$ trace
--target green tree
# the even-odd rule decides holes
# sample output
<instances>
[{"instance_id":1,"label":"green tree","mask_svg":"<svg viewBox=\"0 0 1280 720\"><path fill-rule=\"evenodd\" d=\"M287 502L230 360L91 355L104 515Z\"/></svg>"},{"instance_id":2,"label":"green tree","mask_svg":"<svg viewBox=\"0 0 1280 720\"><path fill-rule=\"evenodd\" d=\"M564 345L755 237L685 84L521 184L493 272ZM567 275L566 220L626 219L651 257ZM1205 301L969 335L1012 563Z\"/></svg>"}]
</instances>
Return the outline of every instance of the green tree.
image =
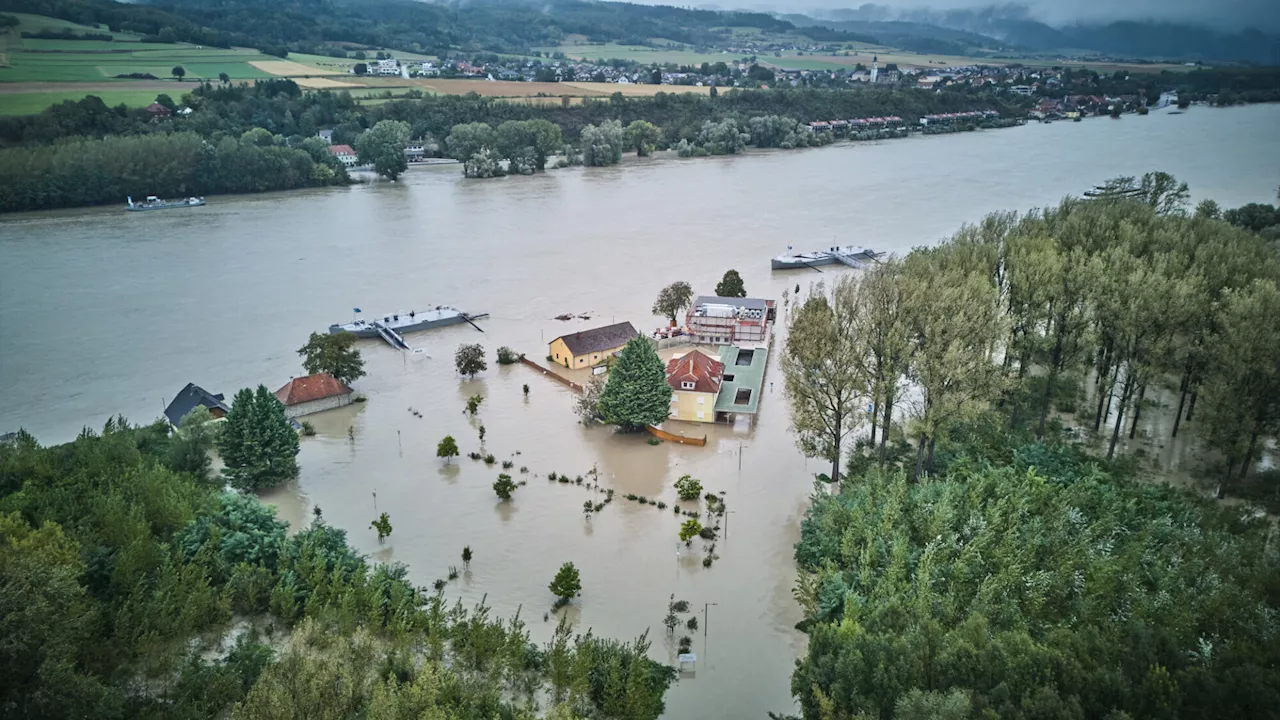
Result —
<instances>
[{"instance_id":1,"label":"green tree","mask_svg":"<svg viewBox=\"0 0 1280 720\"><path fill-rule=\"evenodd\" d=\"M581 394L575 399L574 410L584 424L588 424L601 417L599 406L601 397L605 388L607 378L603 375L593 375L587 381Z\"/></svg>"},{"instance_id":2,"label":"green tree","mask_svg":"<svg viewBox=\"0 0 1280 720\"><path fill-rule=\"evenodd\" d=\"M635 120L626 127L624 133L626 147L636 150L637 156L642 157L650 155L661 138L661 129L655 125L645 120Z\"/></svg>"},{"instance_id":3,"label":"green tree","mask_svg":"<svg viewBox=\"0 0 1280 720\"><path fill-rule=\"evenodd\" d=\"M182 81L186 73L185 69L181 66L175 66L171 69L171 73L177 80Z\"/></svg>"},{"instance_id":4,"label":"green tree","mask_svg":"<svg viewBox=\"0 0 1280 720\"><path fill-rule=\"evenodd\" d=\"M475 375L487 369L483 347L479 344L464 344L459 346L455 354L455 368L459 374L466 375L473 380Z\"/></svg>"},{"instance_id":5,"label":"green tree","mask_svg":"<svg viewBox=\"0 0 1280 720\"><path fill-rule=\"evenodd\" d=\"M357 337L353 333L342 332L333 334L311 333L308 342L297 351L303 358L303 367L308 374L326 373L346 385L365 375L364 363L356 344Z\"/></svg>"},{"instance_id":6,"label":"green tree","mask_svg":"<svg viewBox=\"0 0 1280 720\"><path fill-rule=\"evenodd\" d=\"M451 463L451 458L459 455L459 450L455 440L452 436L447 435L438 443L437 452L437 457L444 458L447 464Z\"/></svg>"},{"instance_id":7,"label":"green tree","mask_svg":"<svg viewBox=\"0 0 1280 720\"><path fill-rule=\"evenodd\" d=\"M211 480L212 461L209 453L214 449L217 437L216 427L209 409L203 406L198 406L181 418L176 436L170 447L166 463L173 471L189 473L198 481L203 483Z\"/></svg>"},{"instance_id":8,"label":"green tree","mask_svg":"<svg viewBox=\"0 0 1280 720\"><path fill-rule=\"evenodd\" d=\"M484 400L483 394L476 394L469 397L466 402L465 413L474 417L477 413L479 408Z\"/></svg>"},{"instance_id":9,"label":"green tree","mask_svg":"<svg viewBox=\"0 0 1280 720\"><path fill-rule=\"evenodd\" d=\"M608 380L599 400L599 411L606 421L628 431L663 422L669 416L672 391L666 381L665 366L648 339L638 336L630 340L621 352L617 363L608 374Z\"/></svg>"},{"instance_id":10,"label":"green tree","mask_svg":"<svg viewBox=\"0 0 1280 720\"><path fill-rule=\"evenodd\" d=\"M692 542L692 539L698 536L702 532L703 527L697 518L688 518L682 525L678 534L680 541L688 545Z\"/></svg>"},{"instance_id":11,"label":"green tree","mask_svg":"<svg viewBox=\"0 0 1280 720\"><path fill-rule=\"evenodd\" d=\"M681 310L688 307L692 300L693 291L689 283L682 281L677 281L663 288L657 297L652 308L652 314L662 316L669 317L673 324L678 323L678 315Z\"/></svg>"},{"instance_id":12,"label":"green tree","mask_svg":"<svg viewBox=\"0 0 1280 720\"><path fill-rule=\"evenodd\" d=\"M559 569L549 586L549 590L559 599L566 602L579 595L582 589L579 572L572 562L566 562Z\"/></svg>"},{"instance_id":13,"label":"green tree","mask_svg":"<svg viewBox=\"0 0 1280 720\"><path fill-rule=\"evenodd\" d=\"M903 391L903 383L908 367L911 349L905 315L902 264L897 258L887 258L866 271L857 284L855 302L857 317L857 346L860 350L871 402L870 421L872 442L876 442L876 431L880 431L878 461L882 466L887 460L887 444L896 404Z\"/></svg>"},{"instance_id":14,"label":"green tree","mask_svg":"<svg viewBox=\"0 0 1280 720\"><path fill-rule=\"evenodd\" d=\"M367 64L363 62L357 62L353 67L354 73L358 76L367 74L368 70Z\"/></svg>"},{"instance_id":15,"label":"green tree","mask_svg":"<svg viewBox=\"0 0 1280 720\"><path fill-rule=\"evenodd\" d=\"M380 542L391 535L392 531L392 526L390 522L388 513L382 512L376 520L372 522L370 527L376 530Z\"/></svg>"},{"instance_id":16,"label":"green tree","mask_svg":"<svg viewBox=\"0 0 1280 720\"><path fill-rule=\"evenodd\" d=\"M361 163L373 165L377 173L393 181L408 168L408 164L404 151L410 139L411 129L409 123L393 120L382 120L360 135L356 141L356 149Z\"/></svg>"},{"instance_id":17,"label":"green tree","mask_svg":"<svg viewBox=\"0 0 1280 720\"><path fill-rule=\"evenodd\" d=\"M505 501L510 499L517 486L509 474L502 473L498 475L497 479L492 486L496 495L501 499Z\"/></svg>"},{"instance_id":18,"label":"green tree","mask_svg":"<svg viewBox=\"0 0 1280 720\"><path fill-rule=\"evenodd\" d=\"M227 72L220 72L218 76L220 83L225 85L230 83L230 78Z\"/></svg>"},{"instance_id":19,"label":"green tree","mask_svg":"<svg viewBox=\"0 0 1280 720\"><path fill-rule=\"evenodd\" d=\"M492 127L486 123L479 122L454 125L445 141L445 145L450 156L460 161L468 161L475 155L485 149L493 149L496 141L495 133Z\"/></svg>"},{"instance_id":20,"label":"green tree","mask_svg":"<svg viewBox=\"0 0 1280 720\"><path fill-rule=\"evenodd\" d=\"M514 160L523 152L531 152L536 170L544 170L548 155L560 152L564 143L560 126L543 119L520 121L509 120L504 122L494 131L493 146L500 157Z\"/></svg>"},{"instance_id":21,"label":"green tree","mask_svg":"<svg viewBox=\"0 0 1280 720\"><path fill-rule=\"evenodd\" d=\"M172 111L176 110L177 106L171 97L171 96L166 93L158 93L155 98L156 103Z\"/></svg>"},{"instance_id":22,"label":"green tree","mask_svg":"<svg viewBox=\"0 0 1280 720\"><path fill-rule=\"evenodd\" d=\"M466 545L462 551L461 558L464 564L464 567L469 567L469 564L473 557L473 553L469 545Z\"/></svg>"},{"instance_id":23,"label":"green tree","mask_svg":"<svg viewBox=\"0 0 1280 720\"><path fill-rule=\"evenodd\" d=\"M582 129L580 136L580 146L582 151L584 164L588 166L604 166L616 164L621 161L622 152L625 145L622 126L619 120L605 120L599 126L593 125L588 125Z\"/></svg>"},{"instance_id":24,"label":"green tree","mask_svg":"<svg viewBox=\"0 0 1280 720\"><path fill-rule=\"evenodd\" d=\"M674 486L680 499L686 501L695 501L701 497L703 487L699 480L686 474L677 480Z\"/></svg>"},{"instance_id":25,"label":"green tree","mask_svg":"<svg viewBox=\"0 0 1280 720\"><path fill-rule=\"evenodd\" d=\"M261 384L255 391L245 388L238 392L217 440L217 447L226 467L225 474L232 486L242 490L255 490L273 487L298 475L296 458L299 451L299 438L287 419L283 404Z\"/></svg>"},{"instance_id":26,"label":"green tree","mask_svg":"<svg viewBox=\"0 0 1280 720\"><path fill-rule=\"evenodd\" d=\"M831 482L838 482L845 439L854 426L859 400L867 394L867 380L857 342L857 309L854 303L856 289L851 279L845 277L837 281L830 298L820 283L793 314L781 366L797 444L807 456L825 459L831 463Z\"/></svg>"},{"instance_id":27,"label":"green tree","mask_svg":"<svg viewBox=\"0 0 1280 720\"><path fill-rule=\"evenodd\" d=\"M746 291L741 276L736 270L730 269L724 275L721 281L716 285L715 292L718 297L746 298Z\"/></svg>"}]
</instances>

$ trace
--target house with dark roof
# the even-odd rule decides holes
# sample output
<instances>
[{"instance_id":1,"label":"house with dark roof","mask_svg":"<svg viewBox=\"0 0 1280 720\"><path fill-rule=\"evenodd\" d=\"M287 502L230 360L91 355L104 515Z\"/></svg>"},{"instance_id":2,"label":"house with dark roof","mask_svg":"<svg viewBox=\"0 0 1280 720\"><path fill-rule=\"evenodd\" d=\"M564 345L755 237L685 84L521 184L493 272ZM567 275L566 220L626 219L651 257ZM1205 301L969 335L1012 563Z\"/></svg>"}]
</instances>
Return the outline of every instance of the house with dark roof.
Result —
<instances>
[{"instance_id":1,"label":"house with dark roof","mask_svg":"<svg viewBox=\"0 0 1280 720\"><path fill-rule=\"evenodd\" d=\"M549 344L549 354L553 362L571 369L591 367L599 364L621 350L629 340L637 336L637 332L630 322L623 322L597 328L575 332L558 337Z\"/></svg>"},{"instance_id":2,"label":"house with dark roof","mask_svg":"<svg viewBox=\"0 0 1280 720\"><path fill-rule=\"evenodd\" d=\"M285 416L291 419L351 404L353 391L350 387L325 372L293 379L274 393L285 407Z\"/></svg>"},{"instance_id":3,"label":"house with dark roof","mask_svg":"<svg viewBox=\"0 0 1280 720\"><path fill-rule=\"evenodd\" d=\"M220 393L214 394L193 383L188 383L174 398L164 410L164 415L173 428L177 428L184 416L196 408L202 406L208 408L214 419L224 419L230 408L224 403L224 395Z\"/></svg>"},{"instance_id":4,"label":"house with dark roof","mask_svg":"<svg viewBox=\"0 0 1280 720\"><path fill-rule=\"evenodd\" d=\"M696 350L692 350L684 355L671 359L666 366L666 379L673 392L669 414L671 419L693 422L712 422L716 420L715 406L723 381L725 364Z\"/></svg>"}]
</instances>

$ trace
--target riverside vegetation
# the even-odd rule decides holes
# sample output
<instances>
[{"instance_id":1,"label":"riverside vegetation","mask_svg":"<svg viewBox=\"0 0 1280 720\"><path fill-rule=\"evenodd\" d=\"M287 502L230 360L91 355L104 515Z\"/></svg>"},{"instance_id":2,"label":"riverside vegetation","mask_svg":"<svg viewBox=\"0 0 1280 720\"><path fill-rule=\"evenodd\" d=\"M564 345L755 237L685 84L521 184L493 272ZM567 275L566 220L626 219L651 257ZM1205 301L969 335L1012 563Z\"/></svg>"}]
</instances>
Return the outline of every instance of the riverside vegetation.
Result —
<instances>
[{"instance_id":1,"label":"riverside vegetation","mask_svg":"<svg viewBox=\"0 0 1280 720\"><path fill-rule=\"evenodd\" d=\"M472 609L446 604L440 591L429 593L410 585L404 565L371 564L351 549L342 530L327 525L318 511L310 525L290 536L271 510L251 496L222 492L218 483L182 468L184 436L171 436L164 422L139 427L115 418L98 433L86 428L72 443L45 448L25 432L0 446L0 615L6 644L0 655L0 704L14 717L295 718L393 718L425 716L535 718L540 706L555 718L658 718L675 670L647 659L648 640L623 643L573 631L562 619L551 642L541 648L531 643L521 617L494 619L483 604ZM378 519L380 535L391 533L386 515Z\"/></svg>"},{"instance_id":2,"label":"riverside vegetation","mask_svg":"<svg viewBox=\"0 0 1280 720\"><path fill-rule=\"evenodd\" d=\"M275 190L350 182L345 169L316 135L319 129L333 128L333 142L355 145L361 161L392 179L404 171L403 159L387 149L415 138L436 154L458 158L473 178L539 171L551 154L597 166L617 162L624 152L686 147L689 154L728 152L722 137L744 133L759 147L779 147L828 142L830 137L798 128L796 123L837 118L898 115L910 125L923 114L994 108L1011 113L1009 101L989 92L907 93L871 88L854 91L799 89L733 91L714 97L674 94L641 99L616 95L569 106L518 103L475 96L427 96L363 106L346 92L304 92L293 80L275 79L246 84L201 83L180 98L188 116L153 117L148 111L108 106L96 97L64 102L33 116L0 119L0 187L0 212L121 202L126 195L174 196Z\"/></svg>"},{"instance_id":3,"label":"riverside vegetation","mask_svg":"<svg viewBox=\"0 0 1280 720\"><path fill-rule=\"evenodd\" d=\"M791 683L805 718L1044 718L1264 717L1280 704L1280 594L1280 533L1269 519L1191 492L1138 480L1139 457L1117 455L1119 436L1135 434L1146 388L1176 389L1178 419L1192 426L1206 448L1207 472L1217 483L1217 496L1242 490L1275 499L1280 479L1274 471L1249 478L1261 441L1280 431L1280 258L1261 236L1221 220L1211 204L1188 212L1186 187L1160 172L1113 183L1137 191L1135 200L1065 201L1022 217L996 213L945 242L815 290L795 309L783 365L798 443L805 453L831 461L837 492L818 482L794 555L802 571L794 590L810 638ZM1077 416L1086 429L1068 433L1053 408ZM909 383L916 390L904 423L895 419ZM1079 402L1083 382L1095 385L1097 405ZM847 434L869 424L870 434L848 447Z\"/></svg>"}]
</instances>

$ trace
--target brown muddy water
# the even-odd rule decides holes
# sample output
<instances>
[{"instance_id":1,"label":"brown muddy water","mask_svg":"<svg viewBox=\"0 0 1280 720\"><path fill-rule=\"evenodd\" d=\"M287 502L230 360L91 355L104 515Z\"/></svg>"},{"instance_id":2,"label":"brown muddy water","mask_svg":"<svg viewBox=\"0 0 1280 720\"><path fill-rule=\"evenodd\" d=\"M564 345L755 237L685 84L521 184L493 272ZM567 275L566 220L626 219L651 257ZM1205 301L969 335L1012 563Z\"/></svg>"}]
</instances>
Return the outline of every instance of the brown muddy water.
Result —
<instances>
[{"instance_id":1,"label":"brown muddy water","mask_svg":"<svg viewBox=\"0 0 1280 720\"><path fill-rule=\"evenodd\" d=\"M896 252L932 243L990 211L1050 204L1112 176L1164 169L1191 183L1194 199L1211 198L1226 206L1272 201L1280 178L1280 105L1082 122L714 159L629 161L615 168L561 170L530 178L463 182L456 167L414 169L399 183L213 200L205 208L171 213L125 213L116 208L15 216L0 219L0 432L24 426L46 442L60 442L120 411L135 421L149 420L188 381L230 395L241 386L264 383L273 390L301 371L295 351L308 335L362 308L367 315L444 303L491 315L482 333L464 326L408 336L431 357L403 355L376 341L362 343L370 376L356 383L369 402L311 417L319 435L302 440L300 481L266 496L292 524L307 521L314 506L376 560L406 562L419 585L444 577L468 544L476 557L446 593L470 603L485 598L501 615L521 610L538 642L550 634L548 583L562 561L577 563L585 591L567 611L580 627L621 638L650 632L656 658L672 662L674 647L661 624L669 594L690 601L703 625L693 636L698 666L669 691L667 717L763 717L766 710L793 711L788 677L805 639L791 627L801 618L789 592L795 575L791 554L817 465L794 449L776 367L771 364L757 422L684 428L710 434L706 448L661 444L575 423L572 392L522 366L497 367L468 382L453 373L451 352L462 342L506 345L540 360L548 341L571 330L628 319L644 332L660 324L648 311L659 287L681 278L706 294L726 269L738 268L751 295L773 297L841 271L770 273L768 259L791 243L801 250L848 242ZM702 540L677 555L675 514L623 500L627 492L675 503L672 481L688 472L725 495L731 512L714 567L702 567ZM476 425L487 429L484 450L514 462L516 479L528 480L509 503L498 502L490 486L500 469L464 458L480 448ZM593 467L619 497L594 519L583 518L582 503L604 495L546 480L548 471L586 476ZM456 436L465 456L445 467L433 455L445 433ZM394 534L381 546L368 524L382 511L390 513ZM486 396L476 422L461 413L467 395ZM592 321L555 322L560 313L591 314Z\"/></svg>"}]
</instances>

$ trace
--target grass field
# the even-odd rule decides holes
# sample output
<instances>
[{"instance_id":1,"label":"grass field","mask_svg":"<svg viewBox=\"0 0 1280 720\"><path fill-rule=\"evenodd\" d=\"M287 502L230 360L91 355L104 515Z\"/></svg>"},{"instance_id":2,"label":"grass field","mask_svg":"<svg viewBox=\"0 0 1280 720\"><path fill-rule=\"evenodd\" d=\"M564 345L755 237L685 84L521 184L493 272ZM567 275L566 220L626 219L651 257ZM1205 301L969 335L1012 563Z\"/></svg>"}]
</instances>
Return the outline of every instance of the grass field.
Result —
<instances>
[{"instance_id":1,"label":"grass field","mask_svg":"<svg viewBox=\"0 0 1280 720\"><path fill-rule=\"evenodd\" d=\"M90 94L98 96L109 106L115 106L122 103L131 107L140 107L148 105L153 102L160 91L152 90L113 90L90 92L74 91L56 91L29 93L9 93L0 95L0 115L6 116L36 114L53 105L66 100L80 100Z\"/></svg>"},{"instance_id":2,"label":"grass field","mask_svg":"<svg viewBox=\"0 0 1280 720\"><path fill-rule=\"evenodd\" d=\"M568 58L581 60L614 59L628 59L647 64L661 64L672 63L686 65L698 65L704 62L713 63L719 61L729 63L740 59L741 55L726 53L700 53L689 50L677 49L657 49L643 46L608 44L572 44L553 47L536 48L544 52L561 52Z\"/></svg>"}]
</instances>

